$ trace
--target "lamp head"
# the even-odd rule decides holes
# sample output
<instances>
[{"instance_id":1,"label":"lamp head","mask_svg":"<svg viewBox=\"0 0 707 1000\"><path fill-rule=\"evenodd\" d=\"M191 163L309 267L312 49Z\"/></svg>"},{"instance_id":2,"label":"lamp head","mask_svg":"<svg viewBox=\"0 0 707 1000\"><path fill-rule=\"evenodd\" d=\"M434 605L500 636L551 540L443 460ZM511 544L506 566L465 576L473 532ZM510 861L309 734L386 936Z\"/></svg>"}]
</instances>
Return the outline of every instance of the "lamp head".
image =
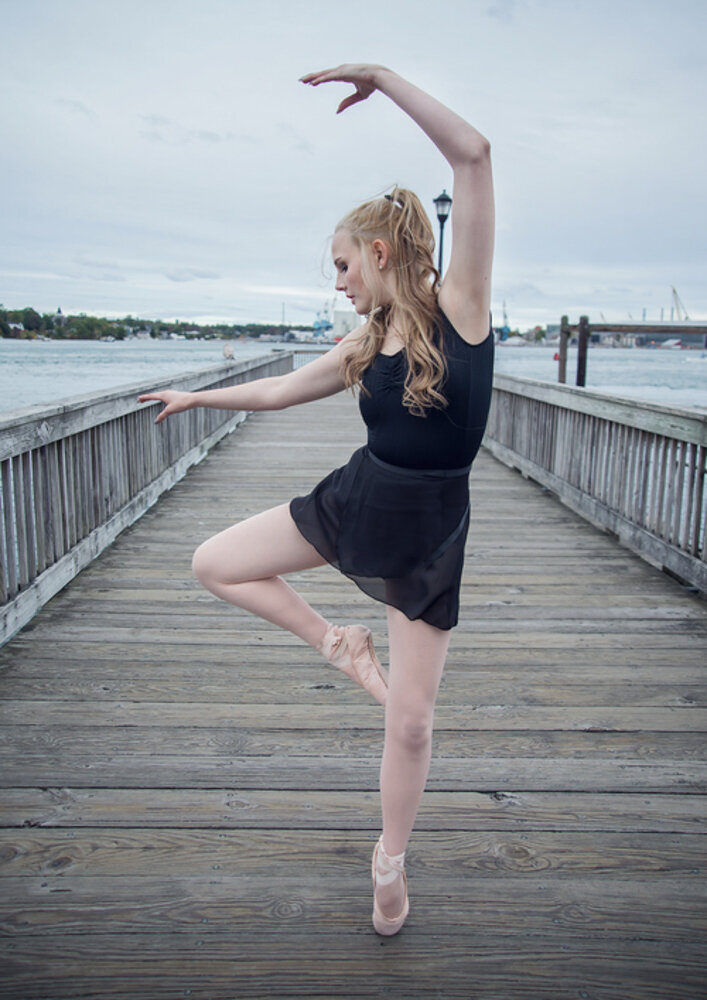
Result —
<instances>
[{"instance_id":1,"label":"lamp head","mask_svg":"<svg viewBox=\"0 0 707 1000\"><path fill-rule=\"evenodd\" d=\"M445 189L442 194L435 198L434 201L436 208L437 217L441 224L443 222L447 219L451 210L452 202L452 198L447 194Z\"/></svg>"}]
</instances>

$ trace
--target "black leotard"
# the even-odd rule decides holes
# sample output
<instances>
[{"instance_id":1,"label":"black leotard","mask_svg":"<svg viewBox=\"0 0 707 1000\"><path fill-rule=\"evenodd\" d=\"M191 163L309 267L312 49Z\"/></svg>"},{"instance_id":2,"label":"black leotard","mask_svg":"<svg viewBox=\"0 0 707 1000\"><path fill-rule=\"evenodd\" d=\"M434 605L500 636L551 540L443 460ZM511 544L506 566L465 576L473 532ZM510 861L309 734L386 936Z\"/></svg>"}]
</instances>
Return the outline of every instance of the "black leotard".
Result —
<instances>
[{"instance_id":1,"label":"black leotard","mask_svg":"<svg viewBox=\"0 0 707 1000\"><path fill-rule=\"evenodd\" d=\"M402 402L402 387L407 373L404 349L393 355L379 354L361 379L364 389L360 394L360 411L368 429L368 446L373 455L386 462L411 469L455 469L470 465L478 450L484 433L491 397L494 341L492 332L479 345L471 345L461 337L444 313L440 312L441 321L436 336L441 336L442 351L446 359L447 374L441 390L448 403L445 409L429 408L424 417L412 415Z\"/></svg>"}]
</instances>

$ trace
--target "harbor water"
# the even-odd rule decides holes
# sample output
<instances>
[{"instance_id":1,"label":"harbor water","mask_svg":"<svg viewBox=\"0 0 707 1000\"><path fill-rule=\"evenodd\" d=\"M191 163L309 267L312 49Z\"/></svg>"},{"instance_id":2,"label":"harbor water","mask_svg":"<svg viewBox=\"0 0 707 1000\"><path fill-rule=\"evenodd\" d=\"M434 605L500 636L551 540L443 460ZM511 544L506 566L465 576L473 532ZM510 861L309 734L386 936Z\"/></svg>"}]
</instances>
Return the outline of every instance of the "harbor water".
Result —
<instances>
[{"instance_id":1,"label":"harbor water","mask_svg":"<svg viewBox=\"0 0 707 1000\"><path fill-rule=\"evenodd\" d=\"M0 339L0 411L5 412L34 404L53 404L68 397L136 383L149 387L151 381L224 362L223 341L185 341L133 340L122 342L70 341L33 341ZM589 349L586 388L654 404L707 410L707 352L700 350L641 348L612 349L594 346ZM558 367L553 347L527 345L522 347L497 345L496 370L502 373L556 382ZM274 350L308 351L310 345L261 343L252 341L230 343L236 360L259 356ZM575 384L576 349L569 348L567 369L568 384Z\"/></svg>"}]
</instances>

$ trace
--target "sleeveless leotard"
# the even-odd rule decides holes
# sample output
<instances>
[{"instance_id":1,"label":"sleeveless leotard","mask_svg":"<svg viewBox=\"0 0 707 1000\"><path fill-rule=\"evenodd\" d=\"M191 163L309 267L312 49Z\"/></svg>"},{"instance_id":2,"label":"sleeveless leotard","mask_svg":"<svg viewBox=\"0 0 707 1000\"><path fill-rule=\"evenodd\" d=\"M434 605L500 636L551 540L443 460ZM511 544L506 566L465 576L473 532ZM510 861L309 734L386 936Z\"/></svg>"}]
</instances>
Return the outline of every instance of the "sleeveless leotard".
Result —
<instances>
[{"instance_id":1,"label":"sleeveless leotard","mask_svg":"<svg viewBox=\"0 0 707 1000\"><path fill-rule=\"evenodd\" d=\"M441 319L437 337L447 364L447 374L441 390L447 401L447 408L429 408L424 417L412 415L402 402L402 391L407 369L404 349L393 355L379 354L364 375L359 400L360 411L368 429L368 446L373 454L385 462L413 469L453 469L471 465L483 438L490 403L494 347L494 340L491 332L481 344L471 345L460 336L444 313L440 313Z\"/></svg>"}]
</instances>

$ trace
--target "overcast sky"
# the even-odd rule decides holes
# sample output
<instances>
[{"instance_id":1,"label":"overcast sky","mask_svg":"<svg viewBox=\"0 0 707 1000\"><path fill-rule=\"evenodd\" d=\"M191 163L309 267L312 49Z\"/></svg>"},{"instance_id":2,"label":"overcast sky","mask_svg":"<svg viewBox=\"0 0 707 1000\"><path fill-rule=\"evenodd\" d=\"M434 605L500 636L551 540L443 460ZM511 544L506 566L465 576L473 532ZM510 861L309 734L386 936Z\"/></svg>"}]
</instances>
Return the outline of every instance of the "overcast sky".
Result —
<instances>
[{"instance_id":1,"label":"overcast sky","mask_svg":"<svg viewBox=\"0 0 707 1000\"><path fill-rule=\"evenodd\" d=\"M559 321L561 313L619 320L669 316L674 284L692 318L707 318L706 71L707 3L703 0L411 0L247 0L0 0L2 43L0 121L0 300L8 309L31 305L39 310L239 322L256 320L308 324L334 293L327 243L337 220L356 204L398 183L416 190L436 224L432 199L453 180L446 162L414 124L380 94L337 117L333 112L349 88L338 83L311 89L297 82L303 73L352 61L383 62L436 96L477 126L491 141L496 186L497 232L493 301L494 319L500 324L504 300L512 327Z\"/></svg>"}]
</instances>

